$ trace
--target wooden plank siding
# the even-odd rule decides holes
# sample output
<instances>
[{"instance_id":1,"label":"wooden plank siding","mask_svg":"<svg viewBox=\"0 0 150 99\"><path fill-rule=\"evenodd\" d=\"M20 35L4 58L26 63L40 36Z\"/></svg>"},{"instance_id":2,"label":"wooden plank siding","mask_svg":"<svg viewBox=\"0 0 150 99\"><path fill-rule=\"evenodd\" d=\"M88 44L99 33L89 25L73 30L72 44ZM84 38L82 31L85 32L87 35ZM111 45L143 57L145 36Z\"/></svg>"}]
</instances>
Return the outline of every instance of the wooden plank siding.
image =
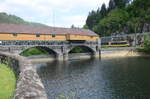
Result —
<instances>
[{"instance_id":1,"label":"wooden plank siding","mask_svg":"<svg viewBox=\"0 0 150 99\"><path fill-rule=\"evenodd\" d=\"M38 34L39 35L40 35L40 37L36 37L37 34L31 34L26 34L16 33L17 35L15 38L12 33L0 33L0 40L83 40L92 41L96 41L100 38L96 36L79 35L58 35L58 34L54 36L53 38L51 34L46 34L48 35L44 34L45 35L42 34Z\"/></svg>"},{"instance_id":2,"label":"wooden plank siding","mask_svg":"<svg viewBox=\"0 0 150 99\"><path fill-rule=\"evenodd\" d=\"M96 41L100 38L96 36L81 35L69 35L70 38L68 39L73 40L83 40L92 41Z\"/></svg>"}]
</instances>

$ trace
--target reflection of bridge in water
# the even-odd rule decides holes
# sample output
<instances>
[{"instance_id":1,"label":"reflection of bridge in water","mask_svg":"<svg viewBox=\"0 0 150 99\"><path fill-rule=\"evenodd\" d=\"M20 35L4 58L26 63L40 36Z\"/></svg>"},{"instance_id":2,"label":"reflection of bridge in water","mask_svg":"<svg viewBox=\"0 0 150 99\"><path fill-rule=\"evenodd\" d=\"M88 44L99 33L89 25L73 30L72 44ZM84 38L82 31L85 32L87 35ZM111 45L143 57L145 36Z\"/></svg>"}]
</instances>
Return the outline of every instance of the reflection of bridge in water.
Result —
<instances>
[{"instance_id":1,"label":"reflection of bridge in water","mask_svg":"<svg viewBox=\"0 0 150 99\"><path fill-rule=\"evenodd\" d=\"M47 51L56 58L61 60L64 59L68 59L68 53L74 48L79 47L88 51L89 55L90 55L93 57L99 56L100 51L99 36L93 32L89 30L79 29L60 28L44 27L37 27L21 25L7 24L0 24L0 51L4 51L14 53L20 54L22 52L28 49L35 47L41 47L41 48L46 50Z\"/></svg>"}]
</instances>

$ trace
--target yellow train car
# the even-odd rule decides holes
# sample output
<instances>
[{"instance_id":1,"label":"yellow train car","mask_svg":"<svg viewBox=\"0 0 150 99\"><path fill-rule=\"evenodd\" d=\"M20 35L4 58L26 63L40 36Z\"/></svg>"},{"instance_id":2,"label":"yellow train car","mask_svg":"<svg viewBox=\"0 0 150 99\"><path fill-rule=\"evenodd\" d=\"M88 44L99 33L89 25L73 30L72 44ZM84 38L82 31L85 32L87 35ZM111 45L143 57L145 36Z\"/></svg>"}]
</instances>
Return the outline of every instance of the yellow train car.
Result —
<instances>
[{"instance_id":1,"label":"yellow train car","mask_svg":"<svg viewBox=\"0 0 150 99\"><path fill-rule=\"evenodd\" d=\"M126 41L111 41L113 42L109 42L108 46L111 47L129 47L130 46L128 42Z\"/></svg>"}]
</instances>

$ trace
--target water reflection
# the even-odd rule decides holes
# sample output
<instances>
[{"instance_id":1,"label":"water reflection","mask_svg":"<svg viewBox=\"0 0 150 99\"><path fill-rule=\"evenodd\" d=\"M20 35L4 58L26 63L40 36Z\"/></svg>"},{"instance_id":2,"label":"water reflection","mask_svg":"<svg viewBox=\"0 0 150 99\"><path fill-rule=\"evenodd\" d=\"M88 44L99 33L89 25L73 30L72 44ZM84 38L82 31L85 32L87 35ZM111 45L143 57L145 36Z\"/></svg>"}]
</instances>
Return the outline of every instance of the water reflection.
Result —
<instances>
[{"instance_id":1,"label":"water reflection","mask_svg":"<svg viewBox=\"0 0 150 99\"><path fill-rule=\"evenodd\" d=\"M74 95L75 93L75 99L149 99L150 91L150 77L149 79L150 72L150 68L149 64L150 64L149 58L139 57L135 57L137 58L119 58L107 59L97 60L93 59L85 60L75 60L64 62L58 62L56 61L48 63L45 63L35 64L40 67L38 68L38 72L46 89L48 95L48 99L54 99L60 95L63 95L68 96L73 93Z\"/></svg>"}]
</instances>

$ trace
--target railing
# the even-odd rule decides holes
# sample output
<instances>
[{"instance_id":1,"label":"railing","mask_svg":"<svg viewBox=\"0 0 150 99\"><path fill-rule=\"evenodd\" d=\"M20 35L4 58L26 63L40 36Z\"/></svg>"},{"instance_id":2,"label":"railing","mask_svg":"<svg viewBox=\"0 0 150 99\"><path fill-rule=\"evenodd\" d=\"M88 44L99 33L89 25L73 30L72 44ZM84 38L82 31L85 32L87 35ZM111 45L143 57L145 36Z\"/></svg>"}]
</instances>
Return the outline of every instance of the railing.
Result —
<instances>
[{"instance_id":1,"label":"railing","mask_svg":"<svg viewBox=\"0 0 150 99\"><path fill-rule=\"evenodd\" d=\"M68 42L66 41L43 41L35 40L37 41L33 40L28 41L26 40L2 40L4 41L0 41L0 45L4 46L15 45L41 45L39 46L48 45L59 45L68 44Z\"/></svg>"},{"instance_id":2,"label":"railing","mask_svg":"<svg viewBox=\"0 0 150 99\"><path fill-rule=\"evenodd\" d=\"M34 40L28 40L30 41L26 40L1 40L0 42L0 46L14 46L12 45L16 46L17 44L17 46L22 45L29 45L27 46L34 45L43 46L58 45L62 45L60 46L65 45L78 45L82 44L87 45L95 45L99 43L97 42L86 41L82 43L72 43L68 41L48 41Z\"/></svg>"}]
</instances>

